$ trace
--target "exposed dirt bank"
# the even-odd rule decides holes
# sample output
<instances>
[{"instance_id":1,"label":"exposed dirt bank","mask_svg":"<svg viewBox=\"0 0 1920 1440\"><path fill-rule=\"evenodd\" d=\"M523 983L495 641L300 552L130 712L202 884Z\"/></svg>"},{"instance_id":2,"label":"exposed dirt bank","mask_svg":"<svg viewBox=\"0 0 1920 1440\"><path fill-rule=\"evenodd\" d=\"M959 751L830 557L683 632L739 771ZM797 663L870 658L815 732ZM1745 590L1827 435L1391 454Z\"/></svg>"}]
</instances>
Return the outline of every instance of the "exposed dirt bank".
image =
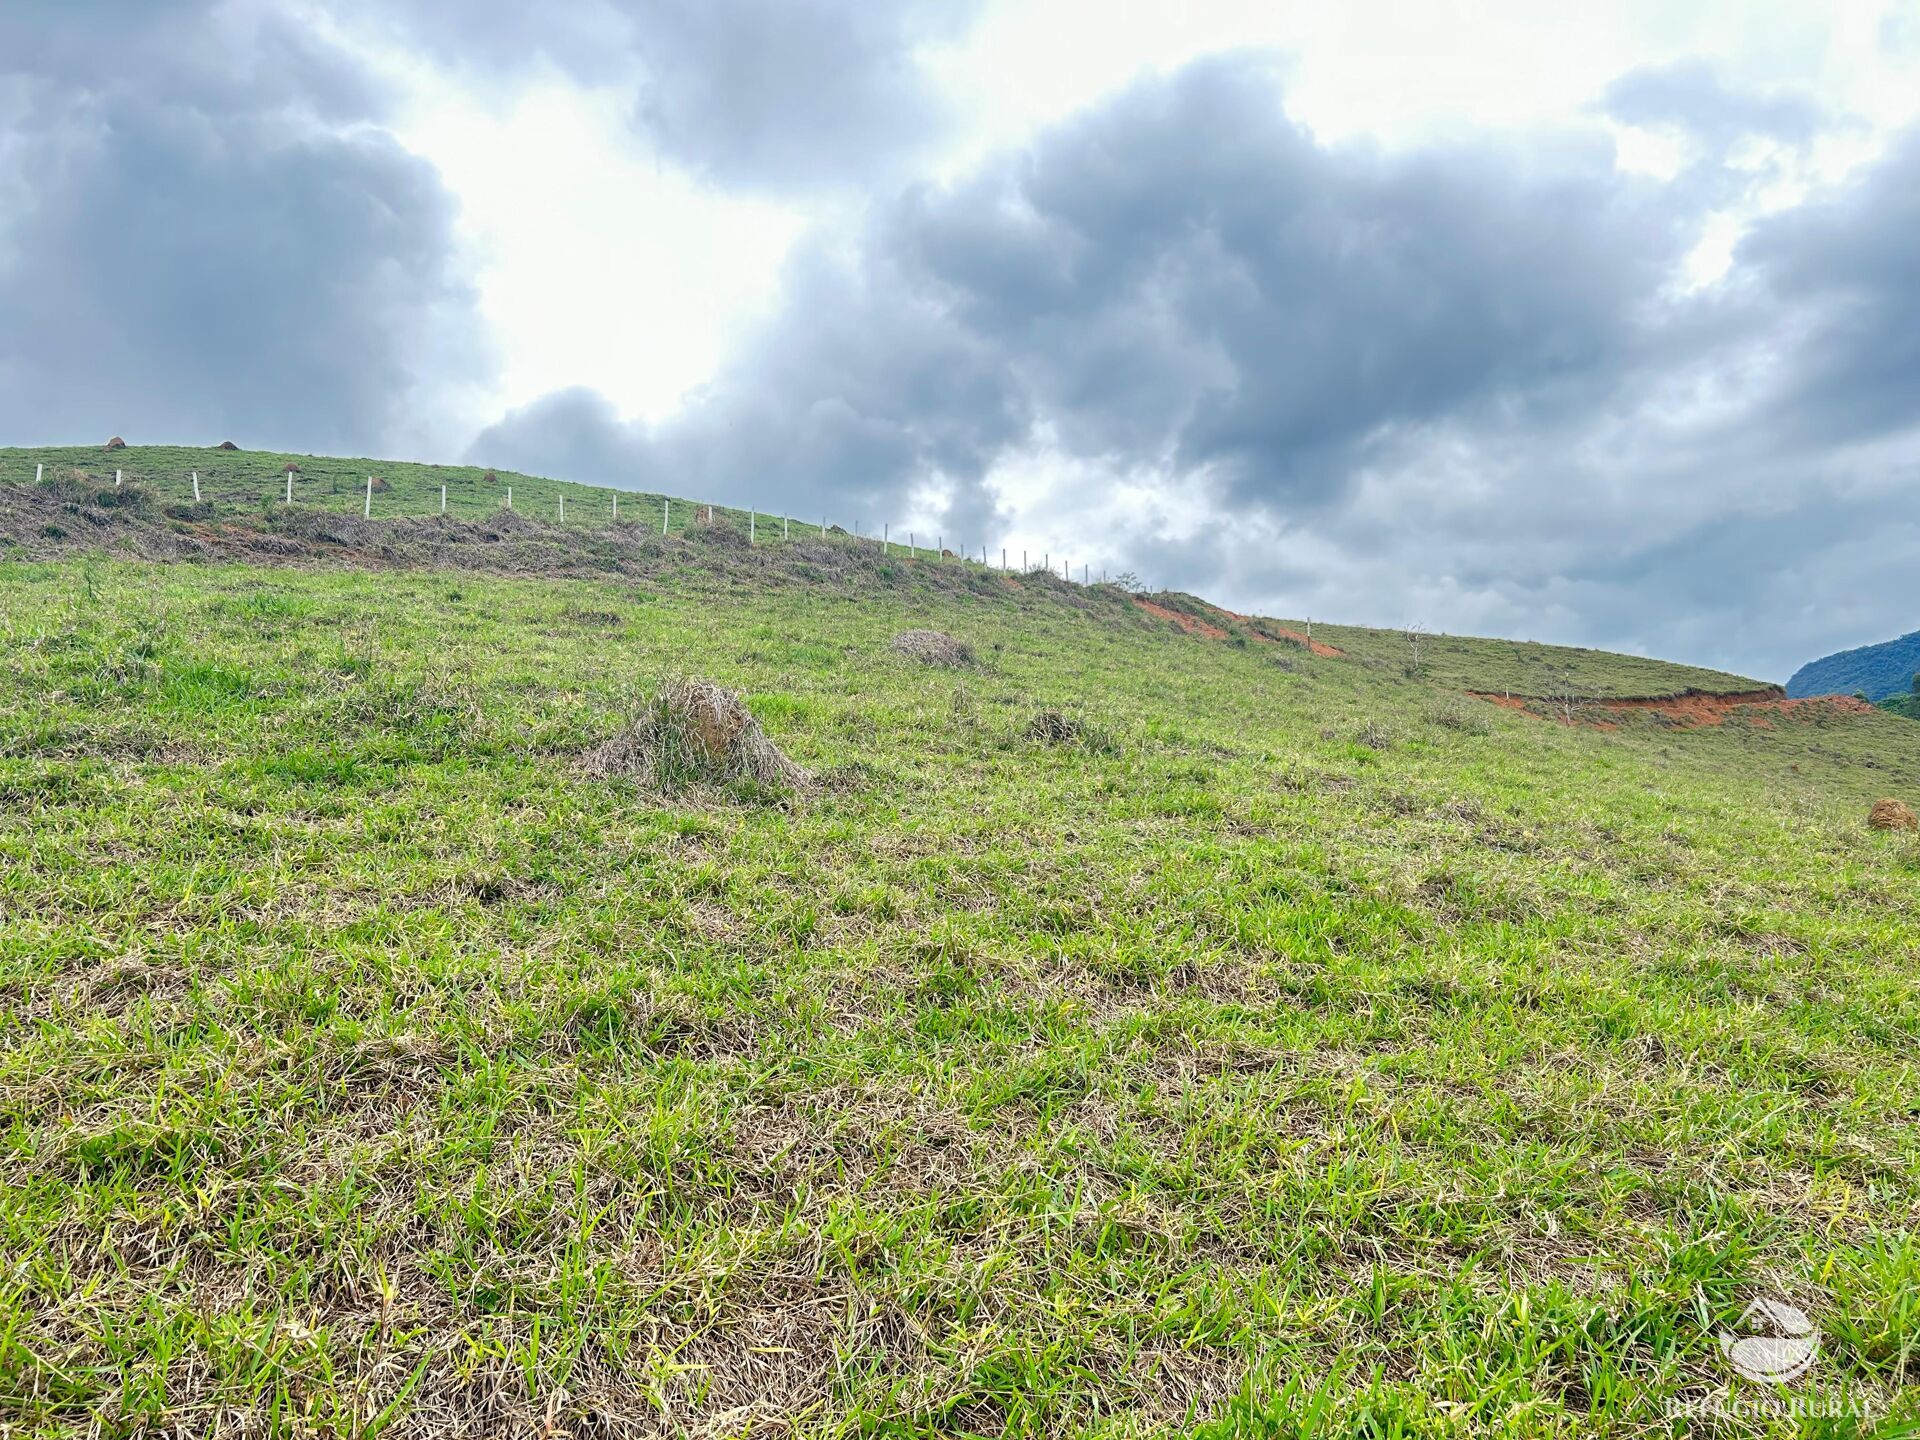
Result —
<instances>
[{"instance_id":1,"label":"exposed dirt bank","mask_svg":"<svg viewBox=\"0 0 1920 1440\"><path fill-rule=\"evenodd\" d=\"M1225 639L1228 633L1222 628L1208 623L1184 612L1163 606L1145 598L1135 597L1135 603L1141 608L1157 617L1171 621L1187 632L1211 639Z\"/></svg>"},{"instance_id":2,"label":"exposed dirt bank","mask_svg":"<svg viewBox=\"0 0 1920 1440\"><path fill-rule=\"evenodd\" d=\"M1690 690L1667 696L1570 699L1470 691L1472 696L1515 710L1564 718L1569 710L1577 722L1604 729L1618 728L1601 716L1605 713L1651 712L1662 722L1680 730L1716 726L1737 715L1764 729L1772 724L1767 715L1797 715L1809 719L1815 714L1873 714L1874 707L1851 696L1836 695L1791 699L1777 686L1757 690L1719 694Z\"/></svg>"},{"instance_id":3,"label":"exposed dirt bank","mask_svg":"<svg viewBox=\"0 0 1920 1440\"><path fill-rule=\"evenodd\" d=\"M1252 638L1269 643L1290 643L1304 647L1314 655L1326 658L1339 658L1345 654L1340 649L1309 638L1297 631L1262 618L1247 616L1198 601L1214 614L1244 626ZM1150 613L1173 622L1189 633L1210 639L1226 639L1229 631L1199 616L1136 596L1135 603Z\"/></svg>"}]
</instances>

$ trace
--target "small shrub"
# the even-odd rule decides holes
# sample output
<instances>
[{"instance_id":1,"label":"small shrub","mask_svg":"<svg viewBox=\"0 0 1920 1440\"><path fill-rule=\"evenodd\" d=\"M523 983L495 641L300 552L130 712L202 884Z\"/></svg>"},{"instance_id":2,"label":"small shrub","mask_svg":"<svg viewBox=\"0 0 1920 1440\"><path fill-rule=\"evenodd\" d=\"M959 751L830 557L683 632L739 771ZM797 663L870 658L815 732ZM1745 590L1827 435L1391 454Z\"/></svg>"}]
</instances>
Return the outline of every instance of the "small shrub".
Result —
<instances>
[{"instance_id":1,"label":"small shrub","mask_svg":"<svg viewBox=\"0 0 1920 1440\"><path fill-rule=\"evenodd\" d=\"M1490 719L1484 712L1483 707L1465 704L1454 699L1435 703L1428 708L1425 719L1434 726L1477 736L1489 735L1493 727Z\"/></svg>"},{"instance_id":2,"label":"small shrub","mask_svg":"<svg viewBox=\"0 0 1920 1440\"><path fill-rule=\"evenodd\" d=\"M128 484L102 489L94 496L94 504L104 509L143 510L148 502L147 491L136 485Z\"/></svg>"},{"instance_id":3,"label":"small shrub","mask_svg":"<svg viewBox=\"0 0 1920 1440\"><path fill-rule=\"evenodd\" d=\"M1392 744L1392 736L1373 719L1368 719L1355 737L1356 743L1376 751L1383 751Z\"/></svg>"},{"instance_id":4,"label":"small shrub","mask_svg":"<svg viewBox=\"0 0 1920 1440\"><path fill-rule=\"evenodd\" d=\"M1044 744L1059 745L1078 741L1082 736L1084 728L1079 720L1056 709L1048 708L1035 713L1024 730L1025 738Z\"/></svg>"},{"instance_id":5,"label":"small shrub","mask_svg":"<svg viewBox=\"0 0 1920 1440\"><path fill-rule=\"evenodd\" d=\"M953 668L969 666L975 663L975 652L970 644L951 635L931 630L911 630L894 635L891 646L894 652L929 665Z\"/></svg>"},{"instance_id":6,"label":"small shrub","mask_svg":"<svg viewBox=\"0 0 1920 1440\"><path fill-rule=\"evenodd\" d=\"M1108 754L1118 753L1119 745L1107 729L1082 718L1051 707L1039 711L1030 719L1023 732L1027 741L1052 746L1076 745L1088 750Z\"/></svg>"}]
</instances>

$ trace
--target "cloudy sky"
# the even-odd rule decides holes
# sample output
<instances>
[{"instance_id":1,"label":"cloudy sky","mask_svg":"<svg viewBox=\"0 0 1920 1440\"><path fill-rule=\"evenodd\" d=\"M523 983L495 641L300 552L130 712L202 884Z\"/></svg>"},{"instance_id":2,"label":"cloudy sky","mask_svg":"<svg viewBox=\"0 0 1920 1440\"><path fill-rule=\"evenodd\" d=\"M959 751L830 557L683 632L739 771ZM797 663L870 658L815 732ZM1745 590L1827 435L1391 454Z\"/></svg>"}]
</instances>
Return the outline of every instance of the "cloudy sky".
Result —
<instances>
[{"instance_id":1,"label":"cloudy sky","mask_svg":"<svg viewBox=\"0 0 1920 1440\"><path fill-rule=\"evenodd\" d=\"M0 443L185 442L481 462L1062 557L1270 613L1589 643L1782 676L1813 654L1914 629L1920 502L1920 0L1615 4L992 0L6 0L0 7Z\"/></svg>"}]
</instances>

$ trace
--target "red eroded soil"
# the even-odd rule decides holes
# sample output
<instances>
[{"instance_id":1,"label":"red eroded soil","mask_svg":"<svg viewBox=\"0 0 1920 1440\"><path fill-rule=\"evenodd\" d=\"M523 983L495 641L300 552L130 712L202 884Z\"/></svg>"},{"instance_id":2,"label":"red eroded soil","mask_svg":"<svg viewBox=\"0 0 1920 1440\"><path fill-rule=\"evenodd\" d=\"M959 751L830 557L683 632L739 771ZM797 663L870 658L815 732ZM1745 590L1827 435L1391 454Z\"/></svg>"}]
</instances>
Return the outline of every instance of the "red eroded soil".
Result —
<instances>
[{"instance_id":1,"label":"red eroded soil","mask_svg":"<svg viewBox=\"0 0 1920 1440\"><path fill-rule=\"evenodd\" d=\"M1285 640L1305 647L1314 655L1326 658L1339 658L1345 654L1342 650L1318 641L1312 641L1299 632L1267 620L1247 616L1218 607L1210 607L1222 616L1248 626L1252 638L1268 643L1276 643ZM1227 630L1190 615L1136 596L1136 603L1153 614L1172 620L1186 631L1212 639L1227 638Z\"/></svg>"},{"instance_id":2,"label":"red eroded soil","mask_svg":"<svg viewBox=\"0 0 1920 1440\"><path fill-rule=\"evenodd\" d=\"M1222 609L1221 613L1239 622L1253 626L1256 638L1270 641L1284 639L1306 647L1312 654L1325 658L1344 658L1344 651L1334 646L1310 639L1300 632L1268 620L1243 615Z\"/></svg>"},{"instance_id":3,"label":"red eroded soil","mask_svg":"<svg viewBox=\"0 0 1920 1440\"><path fill-rule=\"evenodd\" d=\"M1342 658L1345 652L1337 647L1315 640L1311 640L1305 635L1288 627L1281 626L1269 621L1253 621L1259 628L1255 633L1262 638L1282 637L1295 643L1303 645L1314 655L1325 658Z\"/></svg>"},{"instance_id":4,"label":"red eroded soil","mask_svg":"<svg viewBox=\"0 0 1920 1440\"><path fill-rule=\"evenodd\" d=\"M1136 602L1141 608L1158 617L1172 621L1185 631L1211 639L1225 639L1227 634L1225 630L1182 612L1155 603L1146 599L1136 597Z\"/></svg>"},{"instance_id":5,"label":"red eroded soil","mask_svg":"<svg viewBox=\"0 0 1920 1440\"><path fill-rule=\"evenodd\" d=\"M1806 719L1817 713L1873 714L1874 707L1851 696L1835 695L1789 699L1776 686L1760 690L1722 694L1688 691L1665 697L1577 698L1572 702L1576 715L1583 711L1582 722L1604 729L1618 728L1614 724L1590 718L1596 709L1625 714L1636 711L1658 712L1677 728L1686 729L1718 726L1738 712L1759 728L1773 728L1767 714L1792 715L1801 712ZM1561 702L1541 697L1470 692L1473 696L1507 708L1524 711L1537 707L1555 710Z\"/></svg>"}]
</instances>

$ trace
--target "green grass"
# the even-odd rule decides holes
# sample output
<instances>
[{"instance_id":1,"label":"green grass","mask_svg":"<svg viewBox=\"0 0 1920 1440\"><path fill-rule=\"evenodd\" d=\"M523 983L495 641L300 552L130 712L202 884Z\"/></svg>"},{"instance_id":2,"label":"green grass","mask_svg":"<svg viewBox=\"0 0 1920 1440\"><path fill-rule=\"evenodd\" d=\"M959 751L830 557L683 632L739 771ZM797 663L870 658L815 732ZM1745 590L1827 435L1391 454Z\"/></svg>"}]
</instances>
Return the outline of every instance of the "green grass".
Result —
<instances>
[{"instance_id":1,"label":"green grass","mask_svg":"<svg viewBox=\"0 0 1920 1440\"><path fill-rule=\"evenodd\" d=\"M1752 691L1771 683L1723 672L1645 657L1534 642L1422 633L1419 640L1419 676L1438 684L1477 691L1541 697L1623 698L1673 695L1689 689L1716 694ZM1413 666L1413 647L1406 632L1314 622L1313 638L1341 649L1355 659L1403 671ZM1304 629L1304 621L1285 621L1295 629Z\"/></svg>"},{"instance_id":2,"label":"green grass","mask_svg":"<svg viewBox=\"0 0 1920 1440\"><path fill-rule=\"evenodd\" d=\"M1872 797L1920 798L1920 729L1891 714L1676 732L1630 716L1616 733L1564 727L1460 697L1454 658L1424 674L1256 643L1210 642L1062 590L748 587L732 576L589 580L102 562L0 565L0 1419L20 1434L371 1434L1632 1436L1690 1433L1679 1411L1727 1388L1714 1330L1762 1292L1793 1298L1821 1325L1822 1360L1797 1388L1912 1417L1919 1329L1920 841L1864 828ZM806 795L669 803L575 764L671 673L737 686L774 739L824 782ZM918 625L974 641L977 669L933 670L888 654L890 635ZM1065 746L1023 738L1049 705L1088 726ZM1720 1433L1855 1433L1763 1417ZM1593 656L1594 674L1633 684L1639 662Z\"/></svg>"}]
</instances>

